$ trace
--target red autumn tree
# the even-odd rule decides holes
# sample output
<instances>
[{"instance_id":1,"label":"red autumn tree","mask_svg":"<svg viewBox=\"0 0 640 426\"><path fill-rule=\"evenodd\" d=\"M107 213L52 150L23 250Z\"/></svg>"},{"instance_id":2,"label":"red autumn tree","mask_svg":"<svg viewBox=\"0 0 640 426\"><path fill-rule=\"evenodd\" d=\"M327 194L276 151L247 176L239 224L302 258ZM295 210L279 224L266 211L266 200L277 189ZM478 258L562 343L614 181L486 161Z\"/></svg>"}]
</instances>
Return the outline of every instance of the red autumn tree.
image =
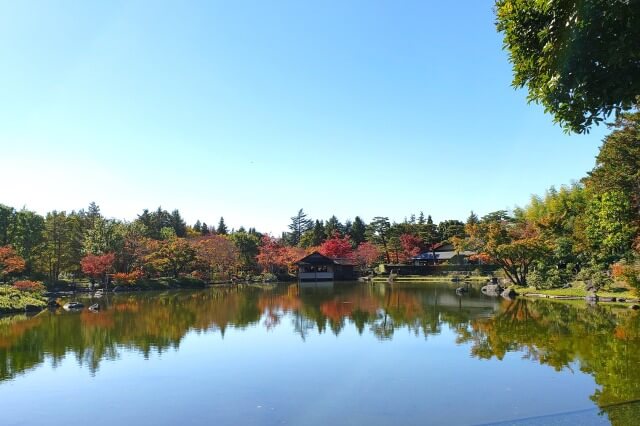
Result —
<instances>
[{"instance_id":1,"label":"red autumn tree","mask_svg":"<svg viewBox=\"0 0 640 426\"><path fill-rule=\"evenodd\" d=\"M257 257L257 262L265 271L272 272L285 271L292 272L297 261L305 255L305 250L301 248L284 246L279 240L269 235L264 235L261 241L259 253Z\"/></svg>"},{"instance_id":2,"label":"red autumn tree","mask_svg":"<svg viewBox=\"0 0 640 426\"><path fill-rule=\"evenodd\" d=\"M373 244L369 242L363 242L355 249L353 257L356 263L362 268L371 267L376 261L380 259L381 253L379 249Z\"/></svg>"},{"instance_id":3,"label":"red autumn tree","mask_svg":"<svg viewBox=\"0 0 640 426\"><path fill-rule=\"evenodd\" d=\"M16 253L12 246L8 245L6 246L0 247L0 278L3 282L10 274L22 272L26 266L24 259Z\"/></svg>"},{"instance_id":4,"label":"red autumn tree","mask_svg":"<svg viewBox=\"0 0 640 426\"><path fill-rule=\"evenodd\" d=\"M329 239L322 243L319 249L320 253L328 257L335 258L353 258L353 250L351 242L348 237L342 237L336 232L334 232L333 236Z\"/></svg>"},{"instance_id":5,"label":"red autumn tree","mask_svg":"<svg viewBox=\"0 0 640 426\"><path fill-rule=\"evenodd\" d=\"M99 279L106 280L106 276L113 266L115 258L115 253L108 253L103 255L86 255L81 261L81 269L84 274L94 279Z\"/></svg>"},{"instance_id":6,"label":"red autumn tree","mask_svg":"<svg viewBox=\"0 0 640 426\"><path fill-rule=\"evenodd\" d=\"M403 252L402 254L405 259L410 259L416 256L421 253L424 247L423 239L415 235L406 233L400 236L400 240Z\"/></svg>"}]
</instances>

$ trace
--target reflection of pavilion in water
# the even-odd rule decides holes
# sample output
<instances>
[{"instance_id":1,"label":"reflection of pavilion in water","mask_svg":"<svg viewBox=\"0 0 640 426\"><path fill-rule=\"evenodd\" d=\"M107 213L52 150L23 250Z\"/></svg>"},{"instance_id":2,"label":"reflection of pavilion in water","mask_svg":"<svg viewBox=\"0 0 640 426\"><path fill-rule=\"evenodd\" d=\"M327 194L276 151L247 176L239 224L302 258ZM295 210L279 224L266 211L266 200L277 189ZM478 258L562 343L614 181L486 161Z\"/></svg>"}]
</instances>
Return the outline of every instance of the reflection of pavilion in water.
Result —
<instances>
[{"instance_id":1,"label":"reflection of pavilion in water","mask_svg":"<svg viewBox=\"0 0 640 426\"><path fill-rule=\"evenodd\" d=\"M361 335L366 328L380 339L390 339L396 329L406 328L417 334L427 335L440 333L443 322L454 328L467 327L473 320L492 317L501 305L499 300L488 298L473 289L469 295L458 296L450 285L434 286L427 290L423 287L403 287L384 285L351 285L344 283L334 285L328 283L299 283L296 288L299 301L298 309L289 311L293 318L294 331L304 339L314 328L320 334L329 329L337 336L347 324L353 324Z\"/></svg>"}]
</instances>

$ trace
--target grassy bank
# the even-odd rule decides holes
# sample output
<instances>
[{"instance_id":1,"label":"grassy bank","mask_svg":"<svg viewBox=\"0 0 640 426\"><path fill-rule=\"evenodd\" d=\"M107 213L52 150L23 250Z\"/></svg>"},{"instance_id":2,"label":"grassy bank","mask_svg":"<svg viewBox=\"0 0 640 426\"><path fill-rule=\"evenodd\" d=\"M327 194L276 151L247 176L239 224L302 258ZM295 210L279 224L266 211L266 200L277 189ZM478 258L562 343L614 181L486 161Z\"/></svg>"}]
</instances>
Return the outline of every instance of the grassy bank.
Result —
<instances>
[{"instance_id":1,"label":"grassy bank","mask_svg":"<svg viewBox=\"0 0 640 426\"><path fill-rule=\"evenodd\" d=\"M464 276L456 275L434 276L408 275L394 277L393 281L399 283L409 283L432 282L486 282L489 278L485 276ZM373 282L388 282L388 276L377 276L372 279Z\"/></svg>"},{"instance_id":2,"label":"grassy bank","mask_svg":"<svg viewBox=\"0 0 640 426\"><path fill-rule=\"evenodd\" d=\"M578 282L573 284L571 288L537 289L533 287L524 288L522 287L513 287L516 292L520 295L531 295L538 294L550 297L577 297L584 298L592 293L587 291L583 283ZM612 287L607 289L603 289L596 292L597 296L601 298L610 298L630 300L638 299L638 295L632 290L622 287Z\"/></svg>"},{"instance_id":3,"label":"grassy bank","mask_svg":"<svg viewBox=\"0 0 640 426\"><path fill-rule=\"evenodd\" d=\"M27 310L40 310L46 308L46 299L39 295L15 289L13 287L6 285L0 285L0 314L25 312Z\"/></svg>"}]
</instances>

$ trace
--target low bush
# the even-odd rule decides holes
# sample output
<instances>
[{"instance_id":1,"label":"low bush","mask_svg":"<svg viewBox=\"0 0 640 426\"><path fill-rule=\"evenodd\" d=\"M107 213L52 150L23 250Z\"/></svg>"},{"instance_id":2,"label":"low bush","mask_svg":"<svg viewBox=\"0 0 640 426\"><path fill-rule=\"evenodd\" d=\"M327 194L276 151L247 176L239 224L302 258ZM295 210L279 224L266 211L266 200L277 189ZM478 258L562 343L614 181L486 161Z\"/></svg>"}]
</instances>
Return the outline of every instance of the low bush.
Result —
<instances>
[{"instance_id":1,"label":"low bush","mask_svg":"<svg viewBox=\"0 0 640 426\"><path fill-rule=\"evenodd\" d=\"M113 280L116 285L126 285L130 286L134 285L141 279L143 275L142 271L138 270L135 270L129 273L117 273L113 275Z\"/></svg>"},{"instance_id":2,"label":"low bush","mask_svg":"<svg viewBox=\"0 0 640 426\"><path fill-rule=\"evenodd\" d=\"M16 289L21 291L40 294L45 292L46 289L43 283L38 281L22 280L16 281L11 286Z\"/></svg>"}]
</instances>

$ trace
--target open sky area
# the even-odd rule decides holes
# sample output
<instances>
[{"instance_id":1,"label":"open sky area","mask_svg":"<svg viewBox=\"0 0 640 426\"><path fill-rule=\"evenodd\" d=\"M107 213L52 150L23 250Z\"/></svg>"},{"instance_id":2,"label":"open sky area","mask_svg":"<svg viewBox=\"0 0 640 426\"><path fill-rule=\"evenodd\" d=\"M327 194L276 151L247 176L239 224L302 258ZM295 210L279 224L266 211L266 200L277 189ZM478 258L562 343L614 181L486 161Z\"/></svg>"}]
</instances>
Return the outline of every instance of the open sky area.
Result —
<instances>
[{"instance_id":1,"label":"open sky area","mask_svg":"<svg viewBox=\"0 0 640 426\"><path fill-rule=\"evenodd\" d=\"M539 106L526 104L526 91L511 88L512 70L495 27L492 0L455 2L423 1L115 1L103 2L0 0L0 150L1 166L0 203L39 211L80 209L95 201L106 216L132 220L145 208L179 209L190 225L198 219L214 225L221 215L230 227L249 226L279 234L299 208L319 219L385 216L397 221L422 210L437 220L466 218L472 209L479 214L526 204L532 194L579 179L590 169L607 128L597 127L588 135L566 135Z\"/></svg>"}]
</instances>

